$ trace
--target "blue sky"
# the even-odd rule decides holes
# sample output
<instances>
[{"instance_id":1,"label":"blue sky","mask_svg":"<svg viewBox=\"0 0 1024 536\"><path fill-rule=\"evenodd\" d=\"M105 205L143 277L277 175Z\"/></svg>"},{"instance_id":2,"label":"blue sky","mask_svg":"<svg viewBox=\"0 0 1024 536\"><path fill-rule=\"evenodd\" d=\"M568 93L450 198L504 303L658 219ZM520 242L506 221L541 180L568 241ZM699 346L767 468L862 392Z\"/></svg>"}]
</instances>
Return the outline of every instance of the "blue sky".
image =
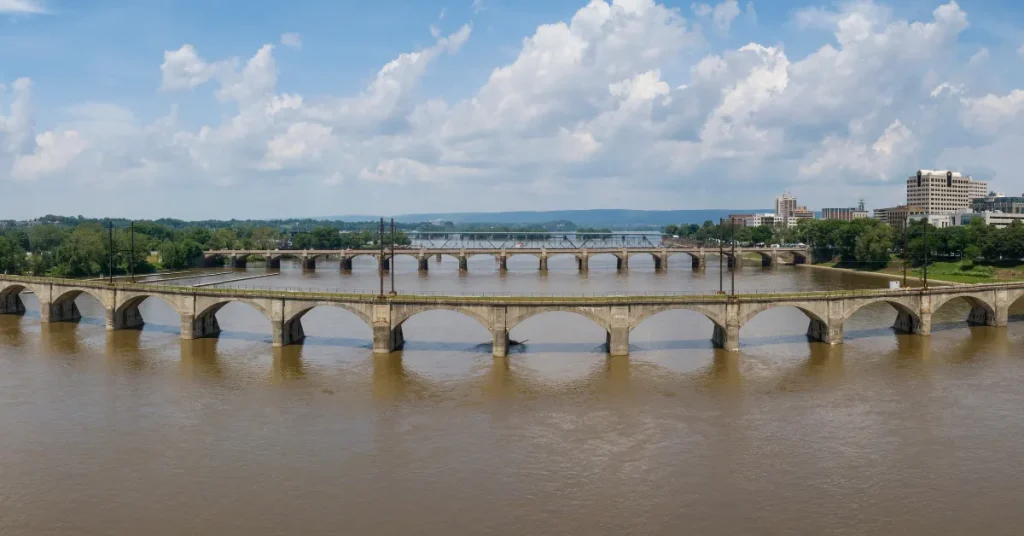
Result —
<instances>
[{"instance_id":1,"label":"blue sky","mask_svg":"<svg viewBox=\"0 0 1024 536\"><path fill-rule=\"evenodd\" d=\"M27 218L47 213L186 218L594 208L734 208L765 206L781 190L790 190L811 207L846 206L865 196L870 207L902 202L901 179L919 168L954 168L991 181L997 190L1021 194L1019 147L1024 131L1024 5L1006 0L871 2L594 0L491 0L366 2L142 0L136 1L0 0L0 187L16 199L0 218Z\"/></svg>"}]
</instances>

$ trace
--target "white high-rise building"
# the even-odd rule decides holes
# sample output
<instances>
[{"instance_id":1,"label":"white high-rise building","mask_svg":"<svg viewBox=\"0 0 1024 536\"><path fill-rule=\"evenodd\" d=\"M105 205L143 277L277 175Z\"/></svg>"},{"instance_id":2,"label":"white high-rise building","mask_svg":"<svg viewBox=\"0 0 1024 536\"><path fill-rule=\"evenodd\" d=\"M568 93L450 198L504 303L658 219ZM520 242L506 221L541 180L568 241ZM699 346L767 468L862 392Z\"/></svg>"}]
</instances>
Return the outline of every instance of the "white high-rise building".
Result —
<instances>
[{"instance_id":1,"label":"white high-rise building","mask_svg":"<svg viewBox=\"0 0 1024 536\"><path fill-rule=\"evenodd\" d=\"M964 176L959 172L948 170L920 170L915 174L907 179L907 205L922 208L925 214L949 214L971 210L973 199L986 197L988 190L988 185L986 181L976 181L968 176Z\"/></svg>"},{"instance_id":2,"label":"white high-rise building","mask_svg":"<svg viewBox=\"0 0 1024 536\"><path fill-rule=\"evenodd\" d=\"M792 213L798 209L796 197L787 192L776 198L775 214L776 214L781 218L788 218L794 215Z\"/></svg>"}]
</instances>

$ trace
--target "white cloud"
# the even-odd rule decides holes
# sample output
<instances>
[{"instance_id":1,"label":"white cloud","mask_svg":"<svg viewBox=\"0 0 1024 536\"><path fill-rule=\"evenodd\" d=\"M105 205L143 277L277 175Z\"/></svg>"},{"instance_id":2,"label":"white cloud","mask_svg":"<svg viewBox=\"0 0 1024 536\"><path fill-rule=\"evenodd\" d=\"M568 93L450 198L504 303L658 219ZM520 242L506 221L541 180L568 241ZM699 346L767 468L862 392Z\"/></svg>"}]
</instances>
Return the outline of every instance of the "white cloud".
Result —
<instances>
[{"instance_id":1,"label":"white cloud","mask_svg":"<svg viewBox=\"0 0 1024 536\"><path fill-rule=\"evenodd\" d=\"M1022 57L1024 57L1024 44L1022 44L1017 50L1018 55L1019 55Z\"/></svg>"},{"instance_id":2,"label":"white cloud","mask_svg":"<svg viewBox=\"0 0 1024 536\"><path fill-rule=\"evenodd\" d=\"M162 81L161 89L170 91L190 89L205 83L217 74L218 66L209 64L199 57L192 45L187 44L174 51L164 51L164 63L161 65Z\"/></svg>"},{"instance_id":3,"label":"white cloud","mask_svg":"<svg viewBox=\"0 0 1024 536\"><path fill-rule=\"evenodd\" d=\"M1003 96L991 94L980 97L963 99L964 109L963 114L964 124L975 131L984 133L995 134L1001 126L1018 123L1020 116L1024 116L1024 90L1016 89Z\"/></svg>"},{"instance_id":4,"label":"white cloud","mask_svg":"<svg viewBox=\"0 0 1024 536\"><path fill-rule=\"evenodd\" d=\"M732 23L741 12L739 6L738 0L724 0L713 7L708 4L691 4L691 10L699 17L710 17L715 27L723 31L727 31L731 28ZM750 10L754 9L752 3L748 3L747 8Z\"/></svg>"},{"instance_id":5,"label":"white cloud","mask_svg":"<svg viewBox=\"0 0 1024 536\"><path fill-rule=\"evenodd\" d=\"M967 64L972 67L977 67L982 65L988 60L990 56L990 52L987 48L983 47L979 51L972 55Z\"/></svg>"},{"instance_id":6,"label":"white cloud","mask_svg":"<svg viewBox=\"0 0 1024 536\"><path fill-rule=\"evenodd\" d=\"M0 13L27 14L42 14L47 12L43 4L38 0L0 0Z\"/></svg>"},{"instance_id":7,"label":"white cloud","mask_svg":"<svg viewBox=\"0 0 1024 536\"><path fill-rule=\"evenodd\" d=\"M485 10L485 0L472 0L472 9L474 13L479 13Z\"/></svg>"},{"instance_id":8,"label":"white cloud","mask_svg":"<svg viewBox=\"0 0 1024 536\"><path fill-rule=\"evenodd\" d=\"M794 54L781 39L712 50L699 29L678 10L647 0L590 0L566 20L542 25L523 39L515 55L473 88L460 79L443 80L459 88L459 98L440 98L436 84L420 87L436 62L449 63L473 35L468 24L446 36L434 26L432 42L391 57L358 89L345 94L280 92L274 46L266 43L247 58L204 59L189 43L164 53L160 89L215 97L224 110L198 126L180 118L176 108L154 121L112 103L87 102L52 112L59 118L37 130L29 79L17 80L0 97L0 179L38 180L33 184L130 183L169 192L183 190L182 181L195 181L213 199L246 199L246 211L270 208L282 183L309 200L315 213L362 212L385 195L395 211L502 209L512 204L542 208L637 206L660 208L698 208L730 194L729 205L758 206L777 190L807 188L810 206L845 202L850 195L873 192L879 205L903 200L893 182L919 167L954 165L984 166L986 177L1009 181L1024 159L1013 147L1024 143L1024 82L1009 69L997 84L969 69L985 59L988 51L958 40L968 23L967 14L953 1L940 5L922 20L900 20L883 4L855 2L793 12L796 25L829 32L809 53ZM692 12L726 31L740 14L738 2L692 5ZM320 192L343 183L347 206L335 205Z\"/></svg>"},{"instance_id":9,"label":"white cloud","mask_svg":"<svg viewBox=\"0 0 1024 536\"><path fill-rule=\"evenodd\" d=\"M300 33L288 32L282 34L280 38L280 43L284 46L294 49L298 50L302 48L302 41Z\"/></svg>"},{"instance_id":10,"label":"white cloud","mask_svg":"<svg viewBox=\"0 0 1024 536\"><path fill-rule=\"evenodd\" d=\"M75 131L65 131L63 132L44 132L36 137L36 147L33 153L17 156L13 164L12 175L15 179L26 180L31 180L53 173L66 170L76 157L86 149L86 143Z\"/></svg>"}]
</instances>

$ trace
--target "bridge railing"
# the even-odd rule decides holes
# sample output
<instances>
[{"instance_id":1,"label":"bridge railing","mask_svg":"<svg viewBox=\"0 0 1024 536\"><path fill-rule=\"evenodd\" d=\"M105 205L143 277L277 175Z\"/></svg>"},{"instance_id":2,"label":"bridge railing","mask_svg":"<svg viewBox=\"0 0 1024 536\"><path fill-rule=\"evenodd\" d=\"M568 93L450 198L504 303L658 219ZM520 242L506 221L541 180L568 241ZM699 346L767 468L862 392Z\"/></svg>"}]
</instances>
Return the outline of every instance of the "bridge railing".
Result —
<instances>
[{"instance_id":1,"label":"bridge railing","mask_svg":"<svg viewBox=\"0 0 1024 536\"><path fill-rule=\"evenodd\" d=\"M615 300L620 298L624 301L640 299L662 300L683 299L695 301L720 301L728 299L802 299L881 296L923 292L920 287L906 287L899 289L880 288L874 289L854 289L832 288L803 291L797 289L773 288L743 289L734 296L719 293L713 290L667 290L558 293L532 292L413 290L401 290L396 297L400 299L450 299L563 300L567 301L593 299ZM107 280L62 279L45 277L0 275L0 281L62 285L82 288L117 289L128 291L151 291L181 294L228 295L255 295L267 297L330 298L350 297L365 300L379 299L379 289L280 287L238 285L226 282L221 286L208 286L200 287L115 281L112 286ZM954 289L961 291L1024 287L1024 282L1000 282L930 288L928 292L933 293Z\"/></svg>"}]
</instances>

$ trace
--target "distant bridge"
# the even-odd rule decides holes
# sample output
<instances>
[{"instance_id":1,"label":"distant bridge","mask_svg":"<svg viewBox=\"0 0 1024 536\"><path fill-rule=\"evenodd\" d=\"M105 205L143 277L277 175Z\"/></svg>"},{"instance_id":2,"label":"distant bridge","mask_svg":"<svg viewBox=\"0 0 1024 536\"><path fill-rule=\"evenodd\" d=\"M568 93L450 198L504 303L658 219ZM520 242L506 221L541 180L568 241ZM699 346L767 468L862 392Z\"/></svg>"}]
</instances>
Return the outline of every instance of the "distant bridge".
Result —
<instances>
[{"instance_id":1,"label":"distant bridge","mask_svg":"<svg viewBox=\"0 0 1024 536\"><path fill-rule=\"evenodd\" d=\"M371 328L374 353L389 353L403 346L403 323L418 313L437 310L456 311L475 320L491 333L494 356L507 356L510 330L528 318L547 312L571 312L589 319L606 331L609 354L628 355L630 331L652 315L669 310L688 310L700 313L713 322L712 343L727 350L738 350L740 328L760 312L779 307L796 307L809 318L808 338L830 344L842 343L845 321L864 306L885 302L897 310L896 330L922 335L930 334L932 313L953 300L964 300L971 306L968 323L991 326L1007 326L1009 307L1024 295L1024 283L960 285L914 289L790 293L786 294L609 296L588 297L468 296L435 296L405 295L381 297L365 294L342 294L313 291L261 290L162 286L0 275L0 314L23 314L26 310L19 294L29 290L39 298L41 322L76 321L81 317L74 299L87 293L104 305L107 330L139 328L144 322L138 306L153 297L164 301L180 315L181 339L216 337L220 331L216 313L228 303L244 302L262 313L269 320L275 347L296 343L304 338L301 317L317 306L337 307L353 313Z\"/></svg>"},{"instance_id":2,"label":"distant bridge","mask_svg":"<svg viewBox=\"0 0 1024 536\"><path fill-rule=\"evenodd\" d=\"M649 255L653 258L656 270L666 270L671 255L682 254L689 256L693 269L704 269L706 257L720 254L718 249L694 247L632 248L597 248L593 249L559 248L465 248L461 249L420 247L395 249L395 256L403 255L417 259L420 272L429 270L429 257L434 256L439 260L444 254L458 259L460 271L468 271L468 259L473 256L491 256L495 258L501 271L507 270L507 259L518 254L537 257L539 270L547 271L549 258L559 255L570 255L575 257L579 271L586 272L589 268L589 257L601 254L609 254L616 257L618 270L627 270L630 258L639 255ZM212 266L227 260L234 267L245 267L250 257L263 257L268 268L279 268L281 259L287 257L299 259L305 269L315 269L317 258L334 257L340 259L340 270L352 270L352 260L359 256L368 256L376 258L380 269L389 270L391 252L385 248L383 254L378 250L214 250L204 252L204 266ZM761 256L761 266L773 266L781 263L781 254L792 256L794 264L808 263L812 259L808 248L760 248L744 247L735 249L735 257L729 248L721 252L728 260L728 266L742 265L742 255L755 254Z\"/></svg>"}]
</instances>

